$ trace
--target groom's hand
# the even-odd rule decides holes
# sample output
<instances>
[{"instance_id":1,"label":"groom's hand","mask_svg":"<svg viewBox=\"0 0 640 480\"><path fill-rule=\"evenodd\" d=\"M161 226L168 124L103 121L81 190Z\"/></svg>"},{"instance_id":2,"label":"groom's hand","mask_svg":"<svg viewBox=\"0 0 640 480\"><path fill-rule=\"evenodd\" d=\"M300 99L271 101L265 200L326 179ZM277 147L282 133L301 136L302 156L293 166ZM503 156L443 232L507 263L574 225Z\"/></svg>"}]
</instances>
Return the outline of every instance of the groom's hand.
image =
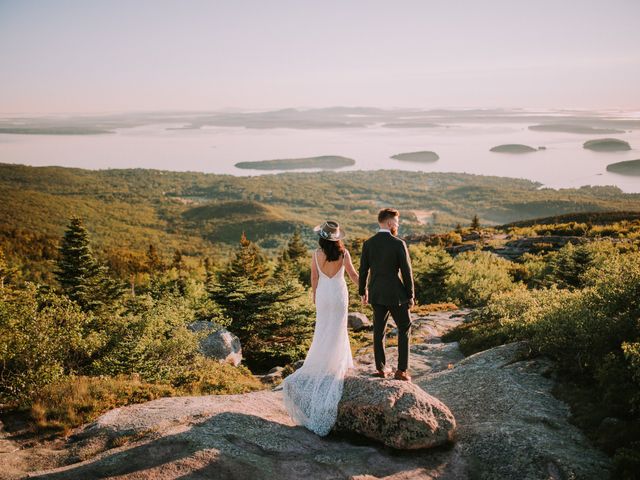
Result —
<instances>
[{"instance_id":1,"label":"groom's hand","mask_svg":"<svg viewBox=\"0 0 640 480\"><path fill-rule=\"evenodd\" d=\"M365 293L365 295L361 295L361 299L362 305L367 305L368 303L368 293Z\"/></svg>"},{"instance_id":2,"label":"groom's hand","mask_svg":"<svg viewBox=\"0 0 640 480\"><path fill-rule=\"evenodd\" d=\"M412 297L412 299L410 299L408 303L409 309L410 309L415 305L415 301Z\"/></svg>"}]
</instances>

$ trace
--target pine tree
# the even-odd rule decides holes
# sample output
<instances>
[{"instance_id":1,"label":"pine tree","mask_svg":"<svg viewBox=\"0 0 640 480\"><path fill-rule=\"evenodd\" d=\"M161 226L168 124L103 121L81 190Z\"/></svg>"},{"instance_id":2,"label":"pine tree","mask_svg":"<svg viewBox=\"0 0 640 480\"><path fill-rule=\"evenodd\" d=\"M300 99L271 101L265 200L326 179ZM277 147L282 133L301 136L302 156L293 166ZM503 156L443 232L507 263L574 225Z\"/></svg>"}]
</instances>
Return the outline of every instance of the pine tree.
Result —
<instances>
[{"instance_id":1,"label":"pine tree","mask_svg":"<svg viewBox=\"0 0 640 480\"><path fill-rule=\"evenodd\" d=\"M583 287L583 275L590 266L594 256L586 245L575 246L569 241L565 246L556 252L550 263L551 271L551 280L561 288L567 288L571 289Z\"/></svg>"},{"instance_id":2,"label":"pine tree","mask_svg":"<svg viewBox=\"0 0 640 480\"><path fill-rule=\"evenodd\" d=\"M153 244L150 244L148 248L146 256L147 258L147 268L150 273L155 273L164 270L164 265L160 256L156 248Z\"/></svg>"},{"instance_id":3,"label":"pine tree","mask_svg":"<svg viewBox=\"0 0 640 480\"><path fill-rule=\"evenodd\" d=\"M247 239L243 231L240 241L240 246L236 249L233 260L228 264L226 269L220 274L220 281L223 283L231 283L240 278L245 278L250 281L257 284L264 284L269 276L269 268L266 259L256 244Z\"/></svg>"},{"instance_id":4,"label":"pine tree","mask_svg":"<svg viewBox=\"0 0 640 480\"><path fill-rule=\"evenodd\" d=\"M462 235L463 231L460 223L457 223L454 231L459 234Z\"/></svg>"},{"instance_id":5,"label":"pine tree","mask_svg":"<svg viewBox=\"0 0 640 480\"><path fill-rule=\"evenodd\" d=\"M454 263L452 258L443 248L437 247L432 247L427 250L429 255L423 268L420 272L416 274L416 291L417 299L422 303L435 303L448 300L446 297L447 287L446 283L453 270Z\"/></svg>"},{"instance_id":6,"label":"pine tree","mask_svg":"<svg viewBox=\"0 0 640 480\"><path fill-rule=\"evenodd\" d=\"M313 331L313 323L312 310L307 293L295 277L283 264L279 274L269 279L266 261L258 247L243 236L233 258L219 277L217 283L209 288L211 299L221 308L223 316L230 319L229 330L238 336L243 348L243 354L249 367L258 370L271 368L274 364L284 364L301 358L304 354ZM285 250L281 259L286 259L289 251Z\"/></svg>"},{"instance_id":7,"label":"pine tree","mask_svg":"<svg viewBox=\"0 0 640 480\"><path fill-rule=\"evenodd\" d=\"M205 287L208 288L215 283L215 276L213 270L213 266L210 258L209 257L205 257L204 261L205 279Z\"/></svg>"},{"instance_id":8,"label":"pine tree","mask_svg":"<svg viewBox=\"0 0 640 480\"><path fill-rule=\"evenodd\" d=\"M476 213L473 218L470 227L471 225L471 230L479 230L480 228L479 218L478 217Z\"/></svg>"},{"instance_id":9,"label":"pine tree","mask_svg":"<svg viewBox=\"0 0 640 480\"><path fill-rule=\"evenodd\" d=\"M172 264L171 266L177 270L181 271L185 269L184 259L183 261L182 253L180 249L176 249L174 253Z\"/></svg>"},{"instance_id":10,"label":"pine tree","mask_svg":"<svg viewBox=\"0 0 640 480\"><path fill-rule=\"evenodd\" d=\"M274 273L274 278L287 278L298 275L294 263L291 259L289 255L288 249L283 249L281 253L278 258L276 267Z\"/></svg>"},{"instance_id":11,"label":"pine tree","mask_svg":"<svg viewBox=\"0 0 640 480\"><path fill-rule=\"evenodd\" d=\"M89 235L80 218L73 216L70 221L59 248L59 258L57 262L57 268L54 273L64 293L72 300L79 304L82 309L86 311L95 309L114 300L121 295L122 289L118 283L108 277L106 267L97 262L90 247Z\"/></svg>"},{"instance_id":12,"label":"pine tree","mask_svg":"<svg viewBox=\"0 0 640 480\"><path fill-rule=\"evenodd\" d=\"M300 231L299 226L295 230L293 235L287 246L287 253L290 260L294 262L300 261L306 259L308 253L308 249L303 240Z\"/></svg>"},{"instance_id":13,"label":"pine tree","mask_svg":"<svg viewBox=\"0 0 640 480\"><path fill-rule=\"evenodd\" d=\"M295 278L277 278L264 285L258 285L245 278L240 278L232 283L221 284L212 294L212 299L221 307L223 315L231 320L228 329L239 337L243 348L243 355L249 367L255 371L267 370L275 365L281 365L295 361L303 357L313 332L313 312L307 293Z\"/></svg>"}]
</instances>

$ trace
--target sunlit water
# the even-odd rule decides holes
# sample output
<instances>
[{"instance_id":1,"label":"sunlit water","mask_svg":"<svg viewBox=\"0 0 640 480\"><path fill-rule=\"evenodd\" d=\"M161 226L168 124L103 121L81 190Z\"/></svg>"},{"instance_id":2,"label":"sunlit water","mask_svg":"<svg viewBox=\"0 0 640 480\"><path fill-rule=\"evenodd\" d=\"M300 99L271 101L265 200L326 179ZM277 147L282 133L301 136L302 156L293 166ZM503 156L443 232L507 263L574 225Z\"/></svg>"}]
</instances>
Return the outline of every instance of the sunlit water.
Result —
<instances>
[{"instance_id":1,"label":"sunlit water","mask_svg":"<svg viewBox=\"0 0 640 480\"><path fill-rule=\"evenodd\" d=\"M565 133L530 131L528 125L512 123L476 124L463 123L443 127L415 129L394 129L378 126L365 128L300 130L292 129L255 129L216 127L205 127L199 130L167 130L182 125L151 125L117 130L116 134L96 135L0 135L0 162L25 164L35 166L54 165L95 169L118 168L149 168L179 171L194 171L240 175L254 175L276 172L237 169L233 164L242 161L305 157L323 155L341 155L355 159L357 164L344 170L396 169L429 172L459 172L531 179L552 188L577 187L584 185L616 185L626 192L640 193L640 178L606 172L606 164L640 158L640 130L612 135L584 135ZM592 152L581 147L587 139L611 137L627 140L631 145L632 151L604 153ZM431 164L409 163L388 158L395 153L428 150L437 152L441 159ZM521 143L534 147L545 146L546 150L523 154L490 153L490 147L507 143Z\"/></svg>"}]
</instances>

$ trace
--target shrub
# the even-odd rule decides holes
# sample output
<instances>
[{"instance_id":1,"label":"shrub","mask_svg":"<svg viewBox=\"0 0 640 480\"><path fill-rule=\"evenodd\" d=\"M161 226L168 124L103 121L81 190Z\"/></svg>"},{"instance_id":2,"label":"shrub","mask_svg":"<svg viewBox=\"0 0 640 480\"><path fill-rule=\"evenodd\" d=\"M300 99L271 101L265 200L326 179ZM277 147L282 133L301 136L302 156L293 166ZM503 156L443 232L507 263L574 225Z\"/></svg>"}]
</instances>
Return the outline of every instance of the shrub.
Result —
<instances>
[{"instance_id":1,"label":"shrub","mask_svg":"<svg viewBox=\"0 0 640 480\"><path fill-rule=\"evenodd\" d=\"M100 357L93 362L91 372L98 375L139 374L143 380L151 382L167 382L177 375L198 355L198 340L196 335L187 329L187 325L193 320L193 312L182 297L166 296L157 301L148 295L135 297L128 302L124 311L112 317L105 324L109 341Z\"/></svg>"},{"instance_id":2,"label":"shrub","mask_svg":"<svg viewBox=\"0 0 640 480\"><path fill-rule=\"evenodd\" d=\"M493 294L504 291L510 291L516 287L509 274L509 268L510 262L489 252L481 251L470 251L462 253L455 257L452 274L447 278L446 284L449 295L455 302L474 307L482 306L486 304Z\"/></svg>"},{"instance_id":3,"label":"shrub","mask_svg":"<svg viewBox=\"0 0 640 480\"><path fill-rule=\"evenodd\" d=\"M81 372L87 367L92 356L105 342L104 336L95 330L95 317L81 311L78 305L65 297L50 293L39 292L35 285L28 283L24 289L12 291L0 299L0 398L11 403L23 403L36 391L66 374Z\"/></svg>"},{"instance_id":4,"label":"shrub","mask_svg":"<svg viewBox=\"0 0 640 480\"><path fill-rule=\"evenodd\" d=\"M442 247L418 246L411 246L411 258L415 284L415 294L419 303L432 303L448 301L448 293L446 283L452 273L454 262L450 255Z\"/></svg>"}]
</instances>

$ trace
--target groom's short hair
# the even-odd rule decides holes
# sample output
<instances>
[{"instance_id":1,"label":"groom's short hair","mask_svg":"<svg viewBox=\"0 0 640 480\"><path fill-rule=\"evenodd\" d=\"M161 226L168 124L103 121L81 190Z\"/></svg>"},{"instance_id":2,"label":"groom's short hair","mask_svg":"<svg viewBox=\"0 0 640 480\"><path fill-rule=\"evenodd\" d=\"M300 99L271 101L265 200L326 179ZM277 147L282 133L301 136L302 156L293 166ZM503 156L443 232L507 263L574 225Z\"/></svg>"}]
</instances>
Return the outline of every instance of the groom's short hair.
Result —
<instances>
[{"instance_id":1,"label":"groom's short hair","mask_svg":"<svg viewBox=\"0 0 640 480\"><path fill-rule=\"evenodd\" d=\"M381 210L380 210L378 214L378 223L381 223L388 219L393 218L399 216L399 211L395 209L391 208L385 208Z\"/></svg>"}]
</instances>

